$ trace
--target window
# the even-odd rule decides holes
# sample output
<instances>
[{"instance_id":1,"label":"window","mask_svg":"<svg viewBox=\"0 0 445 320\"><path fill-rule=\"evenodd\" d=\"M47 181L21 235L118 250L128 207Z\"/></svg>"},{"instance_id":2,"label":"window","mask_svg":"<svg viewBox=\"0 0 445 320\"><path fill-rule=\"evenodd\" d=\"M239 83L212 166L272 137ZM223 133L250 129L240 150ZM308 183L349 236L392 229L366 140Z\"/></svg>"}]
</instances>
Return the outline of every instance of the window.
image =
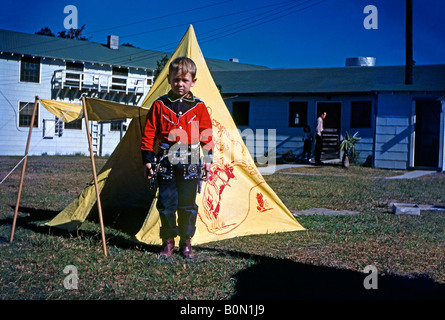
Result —
<instances>
[{"instance_id":1,"label":"window","mask_svg":"<svg viewBox=\"0 0 445 320\"><path fill-rule=\"evenodd\" d=\"M154 77L153 79L154 75L154 71L152 70L147 70L146 73L147 78L146 82L148 83L145 83L149 86L151 86L153 83Z\"/></svg>"},{"instance_id":2,"label":"window","mask_svg":"<svg viewBox=\"0 0 445 320\"><path fill-rule=\"evenodd\" d=\"M371 128L372 112L372 101L351 101L351 128Z\"/></svg>"},{"instance_id":3,"label":"window","mask_svg":"<svg viewBox=\"0 0 445 320\"><path fill-rule=\"evenodd\" d=\"M84 70L84 66L83 63L70 62L66 62L66 70L68 71L70 70L75 72L73 73L67 72L66 75L66 83L64 83L68 86L73 86L78 87L80 86L81 76L81 72L85 71Z\"/></svg>"},{"instance_id":4,"label":"window","mask_svg":"<svg viewBox=\"0 0 445 320\"><path fill-rule=\"evenodd\" d=\"M126 89L126 85L127 81L126 77L128 77L128 68L123 68L113 67L112 70L112 75L117 76L112 78L112 89L114 90L118 90L125 91Z\"/></svg>"},{"instance_id":5,"label":"window","mask_svg":"<svg viewBox=\"0 0 445 320\"><path fill-rule=\"evenodd\" d=\"M233 102L232 105L232 116L234 121L237 126L248 126L249 124L249 111L250 103L248 102L243 102L237 101L239 102Z\"/></svg>"},{"instance_id":6,"label":"window","mask_svg":"<svg viewBox=\"0 0 445 320\"><path fill-rule=\"evenodd\" d=\"M59 136L60 138L63 134L63 122L61 119L60 122L58 117L55 117L55 125L54 130L55 128L55 134Z\"/></svg>"},{"instance_id":7,"label":"window","mask_svg":"<svg viewBox=\"0 0 445 320\"><path fill-rule=\"evenodd\" d=\"M125 122L122 120L113 120L115 121L111 121L110 126L110 131L120 131L121 129L121 123ZM123 131L126 131L126 126L125 123L122 127Z\"/></svg>"},{"instance_id":8,"label":"window","mask_svg":"<svg viewBox=\"0 0 445 320\"><path fill-rule=\"evenodd\" d=\"M78 71L82 72L84 69L84 64L79 62L68 62L70 61L66 62L66 70L71 70Z\"/></svg>"},{"instance_id":9,"label":"window","mask_svg":"<svg viewBox=\"0 0 445 320\"><path fill-rule=\"evenodd\" d=\"M34 102L20 102L19 105L19 127L30 127L34 106ZM34 121L33 127L38 127L38 125L39 105L37 105L37 108Z\"/></svg>"},{"instance_id":10,"label":"window","mask_svg":"<svg viewBox=\"0 0 445 320\"><path fill-rule=\"evenodd\" d=\"M78 119L73 121L65 123L64 122L64 127L65 129L69 129L82 130L82 119Z\"/></svg>"},{"instance_id":11,"label":"window","mask_svg":"<svg viewBox=\"0 0 445 320\"><path fill-rule=\"evenodd\" d=\"M294 101L289 103L289 127L303 127L307 125L307 111L308 103L306 102L294 102Z\"/></svg>"},{"instance_id":12,"label":"window","mask_svg":"<svg viewBox=\"0 0 445 320\"><path fill-rule=\"evenodd\" d=\"M36 58L24 56L21 59L20 77L20 81L25 82L30 82L39 83L40 79L40 58Z\"/></svg>"}]
</instances>

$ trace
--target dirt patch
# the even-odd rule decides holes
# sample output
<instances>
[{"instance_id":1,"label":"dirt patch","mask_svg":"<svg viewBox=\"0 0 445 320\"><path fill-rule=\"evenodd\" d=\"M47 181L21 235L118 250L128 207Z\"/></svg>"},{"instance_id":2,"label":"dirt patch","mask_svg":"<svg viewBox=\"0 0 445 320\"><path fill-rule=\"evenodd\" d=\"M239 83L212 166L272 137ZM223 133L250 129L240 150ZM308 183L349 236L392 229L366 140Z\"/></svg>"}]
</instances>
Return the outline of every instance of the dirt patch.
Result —
<instances>
[{"instance_id":1,"label":"dirt patch","mask_svg":"<svg viewBox=\"0 0 445 320\"><path fill-rule=\"evenodd\" d=\"M312 208L310 209L301 211L291 210L291 212L294 216L303 215L322 215L329 216L348 215L352 215L359 214L359 212L358 211L340 210L335 210L324 208Z\"/></svg>"}]
</instances>

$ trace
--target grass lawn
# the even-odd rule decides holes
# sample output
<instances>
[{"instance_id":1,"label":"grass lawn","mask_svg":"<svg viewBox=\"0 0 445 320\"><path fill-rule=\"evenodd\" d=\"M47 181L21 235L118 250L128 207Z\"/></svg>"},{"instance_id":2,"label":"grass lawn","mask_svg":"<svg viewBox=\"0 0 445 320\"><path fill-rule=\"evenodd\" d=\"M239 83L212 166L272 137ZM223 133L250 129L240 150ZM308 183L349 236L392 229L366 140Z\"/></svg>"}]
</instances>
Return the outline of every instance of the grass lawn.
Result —
<instances>
[{"instance_id":1,"label":"grass lawn","mask_svg":"<svg viewBox=\"0 0 445 320\"><path fill-rule=\"evenodd\" d=\"M437 173L410 180L389 180L383 178L403 173L396 171L365 168L353 165L348 170L337 166L310 167L284 170L293 174L276 173L264 177L288 208L292 211L320 208L357 211L355 215L301 215L296 219L308 230L304 231L241 237L197 246L195 260L185 260L177 254L166 260L158 260L159 247L142 244L129 235L107 227L108 257L103 256L99 225L91 221L84 222L80 231L73 233L59 232L40 225L53 217L74 199L91 179L90 160L86 157L43 157L29 157L14 242L9 244L12 220L19 182L20 166L0 187L0 300L21 299L197 299L219 300L251 298L276 299L435 298L445 298L445 211L422 211L420 216L394 215L391 211L390 202L405 202L423 204L445 204L445 174ZM374 265L378 272L378 289L365 290L363 284L368 274L363 272L367 265ZM67 265L74 265L78 272L78 289L71 290L64 288L64 279L70 274L63 271ZM19 157L0 157L0 179L4 177L20 159ZM99 157L96 161L98 169L105 163L106 159Z\"/></svg>"}]
</instances>

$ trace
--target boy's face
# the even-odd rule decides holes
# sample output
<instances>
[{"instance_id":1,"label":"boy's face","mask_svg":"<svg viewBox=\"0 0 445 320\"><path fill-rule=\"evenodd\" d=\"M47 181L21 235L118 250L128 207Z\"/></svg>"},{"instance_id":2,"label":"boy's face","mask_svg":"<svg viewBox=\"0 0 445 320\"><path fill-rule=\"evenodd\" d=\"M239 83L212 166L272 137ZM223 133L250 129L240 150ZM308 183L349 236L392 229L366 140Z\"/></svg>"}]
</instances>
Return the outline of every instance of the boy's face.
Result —
<instances>
[{"instance_id":1,"label":"boy's face","mask_svg":"<svg viewBox=\"0 0 445 320\"><path fill-rule=\"evenodd\" d=\"M168 82L171 86L172 91L176 94L180 96L183 96L187 94L190 90L190 88L194 86L196 81L189 72L185 74L179 72L175 74L168 75Z\"/></svg>"}]
</instances>

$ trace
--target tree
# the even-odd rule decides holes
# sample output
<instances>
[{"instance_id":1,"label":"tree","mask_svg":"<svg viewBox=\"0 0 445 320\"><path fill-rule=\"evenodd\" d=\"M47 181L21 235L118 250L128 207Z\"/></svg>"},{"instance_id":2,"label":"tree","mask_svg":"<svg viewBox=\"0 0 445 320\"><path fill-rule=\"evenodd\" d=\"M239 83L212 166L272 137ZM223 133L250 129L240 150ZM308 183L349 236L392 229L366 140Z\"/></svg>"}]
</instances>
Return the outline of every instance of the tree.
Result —
<instances>
[{"instance_id":1,"label":"tree","mask_svg":"<svg viewBox=\"0 0 445 320\"><path fill-rule=\"evenodd\" d=\"M73 39L80 40L84 40L88 41L89 39L89 38L82 36L82 32L85 28L85 24L79 29L75 29L71 28L71 29L67 31L65 30L58 32L58 37L63 38Z\"/></svg>"},{"instance_id":2,"label":"tree","mask_svg":"<svg viewBox=\"0 0 445 320\"><path fill-rule=\"evenodd\" d=\"M123 43L122 46L132 47L133 48L139 48L137 47L132 44L128 42L127 43Z\"/></svg>"},{"instance_id":3,"label":"tree","mask_svg":"<svg viewBox=\"0 0 445 320\"><path fill-rule=\"evenodd\" d=\"M345 168L349 167L349 163L351 162L355 162L357 159L356 143L357 143L362 139L358 136L358 132L351 136L347 131L344 138L340 143L339 148L340 152L344 151L343 152L342 164Z\"/></svg>"},{"instance_id":4,"label":"tree","mask_svg":"<svg viewBox=\"0 0 445 320\"><path fill-rule=\"evenodd\" d=\"M40 29L42 30L35 32L35 34L48 36L55 37L55 36L54 32L53 34L50 28L49 27L46 27L42 28Z\"/></svg>"},{"instance_id":5,"label":"tree","mask_svg":"<svg viewBox=\"0 0 445 320\"><path fill-rule=\"evenodd\" d=\"M167 63L169 59L168 55L166 55L161 58L161 59L157 61L157 67L154 73L154 80L152 81L155 81Z\"/></svg>"},{"instance_id":6,"label":"tree","mask_svg":"<svg viewBox=\"0 0 445 320\"><path fill-rule=\"evenodd\" d=\"M85 28L85 24L79 29L75 29L71 28L69 31L65 30L57 32L57 37L62 38L73 39L80 40L84 40L88 41L90 39L82 35L82 31L83 32ZM55 37L55 35L48 26L43 28L41 28L41 30L34 33L36 34Z\"/></svg>"}]
</instances>

